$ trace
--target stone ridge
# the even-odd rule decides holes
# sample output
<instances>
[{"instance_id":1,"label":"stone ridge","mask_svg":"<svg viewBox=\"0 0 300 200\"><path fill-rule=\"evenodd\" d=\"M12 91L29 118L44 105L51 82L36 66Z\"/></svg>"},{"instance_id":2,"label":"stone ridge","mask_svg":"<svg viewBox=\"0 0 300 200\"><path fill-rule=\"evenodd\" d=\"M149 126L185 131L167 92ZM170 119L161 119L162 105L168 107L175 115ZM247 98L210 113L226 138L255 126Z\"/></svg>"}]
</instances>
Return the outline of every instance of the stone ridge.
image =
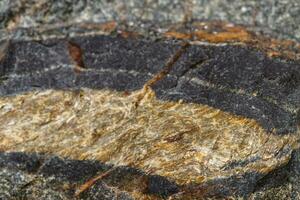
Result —
<instances>
[{"instance_id":1,"label":"stone ridge","mask_svg":"<svg viewBox=\"0 0 300 200\"><path fill-rule=\"evenodd\" d=\"M166 100L181 100L205 104L236 114L255 119L268 131L283 133L295 132L299 117L300 66L298 61L287 61L274 58L270 58L258 50L240 45L192 45L181 57L167 76L153 87L159 98ZM78 89L84 87L95 89L109 88L119 91L131 91L139 89L150 79L161 70L165 63L176 51L181 46L175 41L167 40L153 41L140 39L105 36L74 37L71 41L79 45L83 53L82 57L86 68L79 72L74 69L74 63L68 52L68 41L52 39L44 41L10 42L6 56L2 59L0 67L1 72L0 95L10 95L33 90L56 89Z\"/></svg>"}]
</instances>

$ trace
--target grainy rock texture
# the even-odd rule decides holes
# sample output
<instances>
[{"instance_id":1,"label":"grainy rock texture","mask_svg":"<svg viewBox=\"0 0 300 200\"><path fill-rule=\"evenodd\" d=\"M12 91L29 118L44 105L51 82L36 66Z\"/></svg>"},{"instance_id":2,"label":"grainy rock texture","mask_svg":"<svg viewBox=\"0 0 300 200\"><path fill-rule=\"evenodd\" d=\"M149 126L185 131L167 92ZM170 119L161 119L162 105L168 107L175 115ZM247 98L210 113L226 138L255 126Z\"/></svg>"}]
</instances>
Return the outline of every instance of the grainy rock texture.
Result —
<instances>
[{"instance_id":1,"label":"grainy rock texture","mask_svg":"<svg viewBox=\"0 0 300 200\"><path fill-rule=\"evenodd\" d=\"M12 1L14 0L2 0L0 6L1 27L13 27L16 25L22 27L34 27L41 26L70 24L84 22L103 22L115 20L119 22L126 21L132 24L142 24L148 21L151 24L175 23L193 19L202 20L223 20L238 24L243 24L255 27L271 34L286 38L300 40L300 29L298 24L300 23L300 5L298 0L272 0L260 1L250 0L246 1L224 0L188 0L184 1L176 0L101 0L97 1L87 0L79 0L73 1L65 0L61 1L37 0L32 1L26 0Z\"/></svg>"},{"instance_id":2,"label":"grainy rock texture","mask_svg":"<svg viewBox=\"0 0 300 200\"><path fill-rule=\"evenodd\" d=\"M151 1L83 1L30 1L24 0L16 1L2 0L0 4L0 121L0 199L74 199L76 194L78 199L199 199L206 198L299 199L300 190L299 145L300 66L299 35L299 6L297 1ZM102 177L86 190L80 190L97 175Z\"/></svg>"}]
</instances>

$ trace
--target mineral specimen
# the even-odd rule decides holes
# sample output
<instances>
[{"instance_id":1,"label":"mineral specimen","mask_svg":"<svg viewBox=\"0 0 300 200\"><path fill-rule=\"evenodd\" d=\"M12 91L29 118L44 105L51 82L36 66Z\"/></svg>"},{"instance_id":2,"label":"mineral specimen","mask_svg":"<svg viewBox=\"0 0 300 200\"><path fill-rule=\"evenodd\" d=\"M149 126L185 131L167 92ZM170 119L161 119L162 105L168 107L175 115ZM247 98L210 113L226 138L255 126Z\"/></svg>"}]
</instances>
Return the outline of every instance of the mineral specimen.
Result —
<instances>
[{"instance_id":1,"label":"mineral specimen","mask_svg":"<svg viewBox=\"0 0 300 200\"><path fill-rule=\"evenodd\" d=\"M1 61L0 106L0 149L4 152L23 152L21 153L2 153L0 164L9 168L10 172L21 170L23 176L33 180L28 182L21 180L26 185L14 190L26 190L27 197L33 194L34 186L49 185L53 175L59 188L64 188L63 198L72 198L76 187L71 185L82 183L98 173L103 174L112 169L100 182L81 194L82 198L91 193L94 198L149 199L169 198L180 199L190 199L210 197L221 198L232 196L248 197L259 180L267 174L288 162L294 149L298 148L299 130L299 91L300 85L299 62L283 55L278 57L272 57L265 48L234 41L223 41L216 43L203 43L197 39L186 38L189 45L176 56L182 47L180 39L167 39L165 33L157 40L138 34L126 34L120 31L120 34L111 34L79 35L69 38L57 38L42 40L32 40L10 41L5 55ZM164 67L173 56L177 57L168 67L167 72ZM153 82L147 86L147 83L159 74L163 74ZM37 183L41 176L50 177Z\"/></svg>"}]
</instances>

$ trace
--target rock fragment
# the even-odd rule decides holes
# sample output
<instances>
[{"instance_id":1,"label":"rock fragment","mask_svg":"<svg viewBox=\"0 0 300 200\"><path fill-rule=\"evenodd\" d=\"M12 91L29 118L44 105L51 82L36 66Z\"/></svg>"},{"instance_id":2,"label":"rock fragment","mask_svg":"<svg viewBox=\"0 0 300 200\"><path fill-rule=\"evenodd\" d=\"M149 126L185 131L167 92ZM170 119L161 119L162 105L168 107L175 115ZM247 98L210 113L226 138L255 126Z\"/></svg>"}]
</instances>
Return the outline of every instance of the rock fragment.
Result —
<instances>
[{"instance_id":1,"label":"rock fragment","mask_svg":"<svg viewBox=\"0 0 300 200\"><path fill-rule=\"evenodd\" d=\"M1 154L0 167L7 168L14 166L11 170L22 171L24 177L31 173L38 177L43 176L54 177L60 186L54 189L61 198L70 198L75 193L75 188L99 172L103 173L113 166L117 169L83 194L82 198L100 198L151 199L168 198L187 199L213 197L223 198L231 196L248 197L255 189L256 183L269 173L289 161L292 151L298 147L299 126L299 61L288 58L271 57L265 50L246 44L234 42L222 43L202 43L188 39L189 45L161 77L153 82L148 89L144 90L145 84L163 71L166 62L180 50L182 41L164 38L157 40L141 36L135 37L125 37L121 34L111 35L77 36L72 39L77 48L70 48L69 39L57 38L34 41L11 41L6 54L0 64L1 73L0 92L0 149L4 152L23 152ZM144 93L137 108L134 103L141 93ZM60 157L48 158L52 154ZM62 192L63 183L67 185ZM75 70L79 65L82 70Z\"/></svg>"}]
</instances>

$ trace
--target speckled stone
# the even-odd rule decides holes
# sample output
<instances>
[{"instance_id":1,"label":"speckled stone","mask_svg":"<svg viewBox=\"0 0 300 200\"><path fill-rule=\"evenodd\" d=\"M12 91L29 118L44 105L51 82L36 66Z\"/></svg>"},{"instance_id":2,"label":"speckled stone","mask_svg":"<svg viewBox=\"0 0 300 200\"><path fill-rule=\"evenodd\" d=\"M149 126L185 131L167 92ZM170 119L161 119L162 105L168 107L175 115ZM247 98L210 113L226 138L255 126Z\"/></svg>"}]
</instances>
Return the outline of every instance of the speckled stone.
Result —
<instances>
[{"instance_id":1,"label":"speckled stone","mask_svg":"<svg viewBox=\"0 0 300 200\"><path fill-rule=\"evenodd\" d=\"M24 0L16 1L3 0L0 5L0 24L2 28L7 27L28 27L48 26L78 23L85 22L104 22L114 20L119 22L126 21L131 25L144 26L150 21L150 24L156 24L175 23L193 19L200 20L223 20L238 24L243 24L248 26L252 26L257 30L261 30L269 34L283 38L300 40L300 30L298 25L300 22L300 6L299 1L295 0L240 1L226 0L192 0L184 1L164 0L160 1L152 0L102 0L96 1L84 0L68 1L70 0L56 1L41 0L31 1Z\"/></svg>"}]
</instances>

